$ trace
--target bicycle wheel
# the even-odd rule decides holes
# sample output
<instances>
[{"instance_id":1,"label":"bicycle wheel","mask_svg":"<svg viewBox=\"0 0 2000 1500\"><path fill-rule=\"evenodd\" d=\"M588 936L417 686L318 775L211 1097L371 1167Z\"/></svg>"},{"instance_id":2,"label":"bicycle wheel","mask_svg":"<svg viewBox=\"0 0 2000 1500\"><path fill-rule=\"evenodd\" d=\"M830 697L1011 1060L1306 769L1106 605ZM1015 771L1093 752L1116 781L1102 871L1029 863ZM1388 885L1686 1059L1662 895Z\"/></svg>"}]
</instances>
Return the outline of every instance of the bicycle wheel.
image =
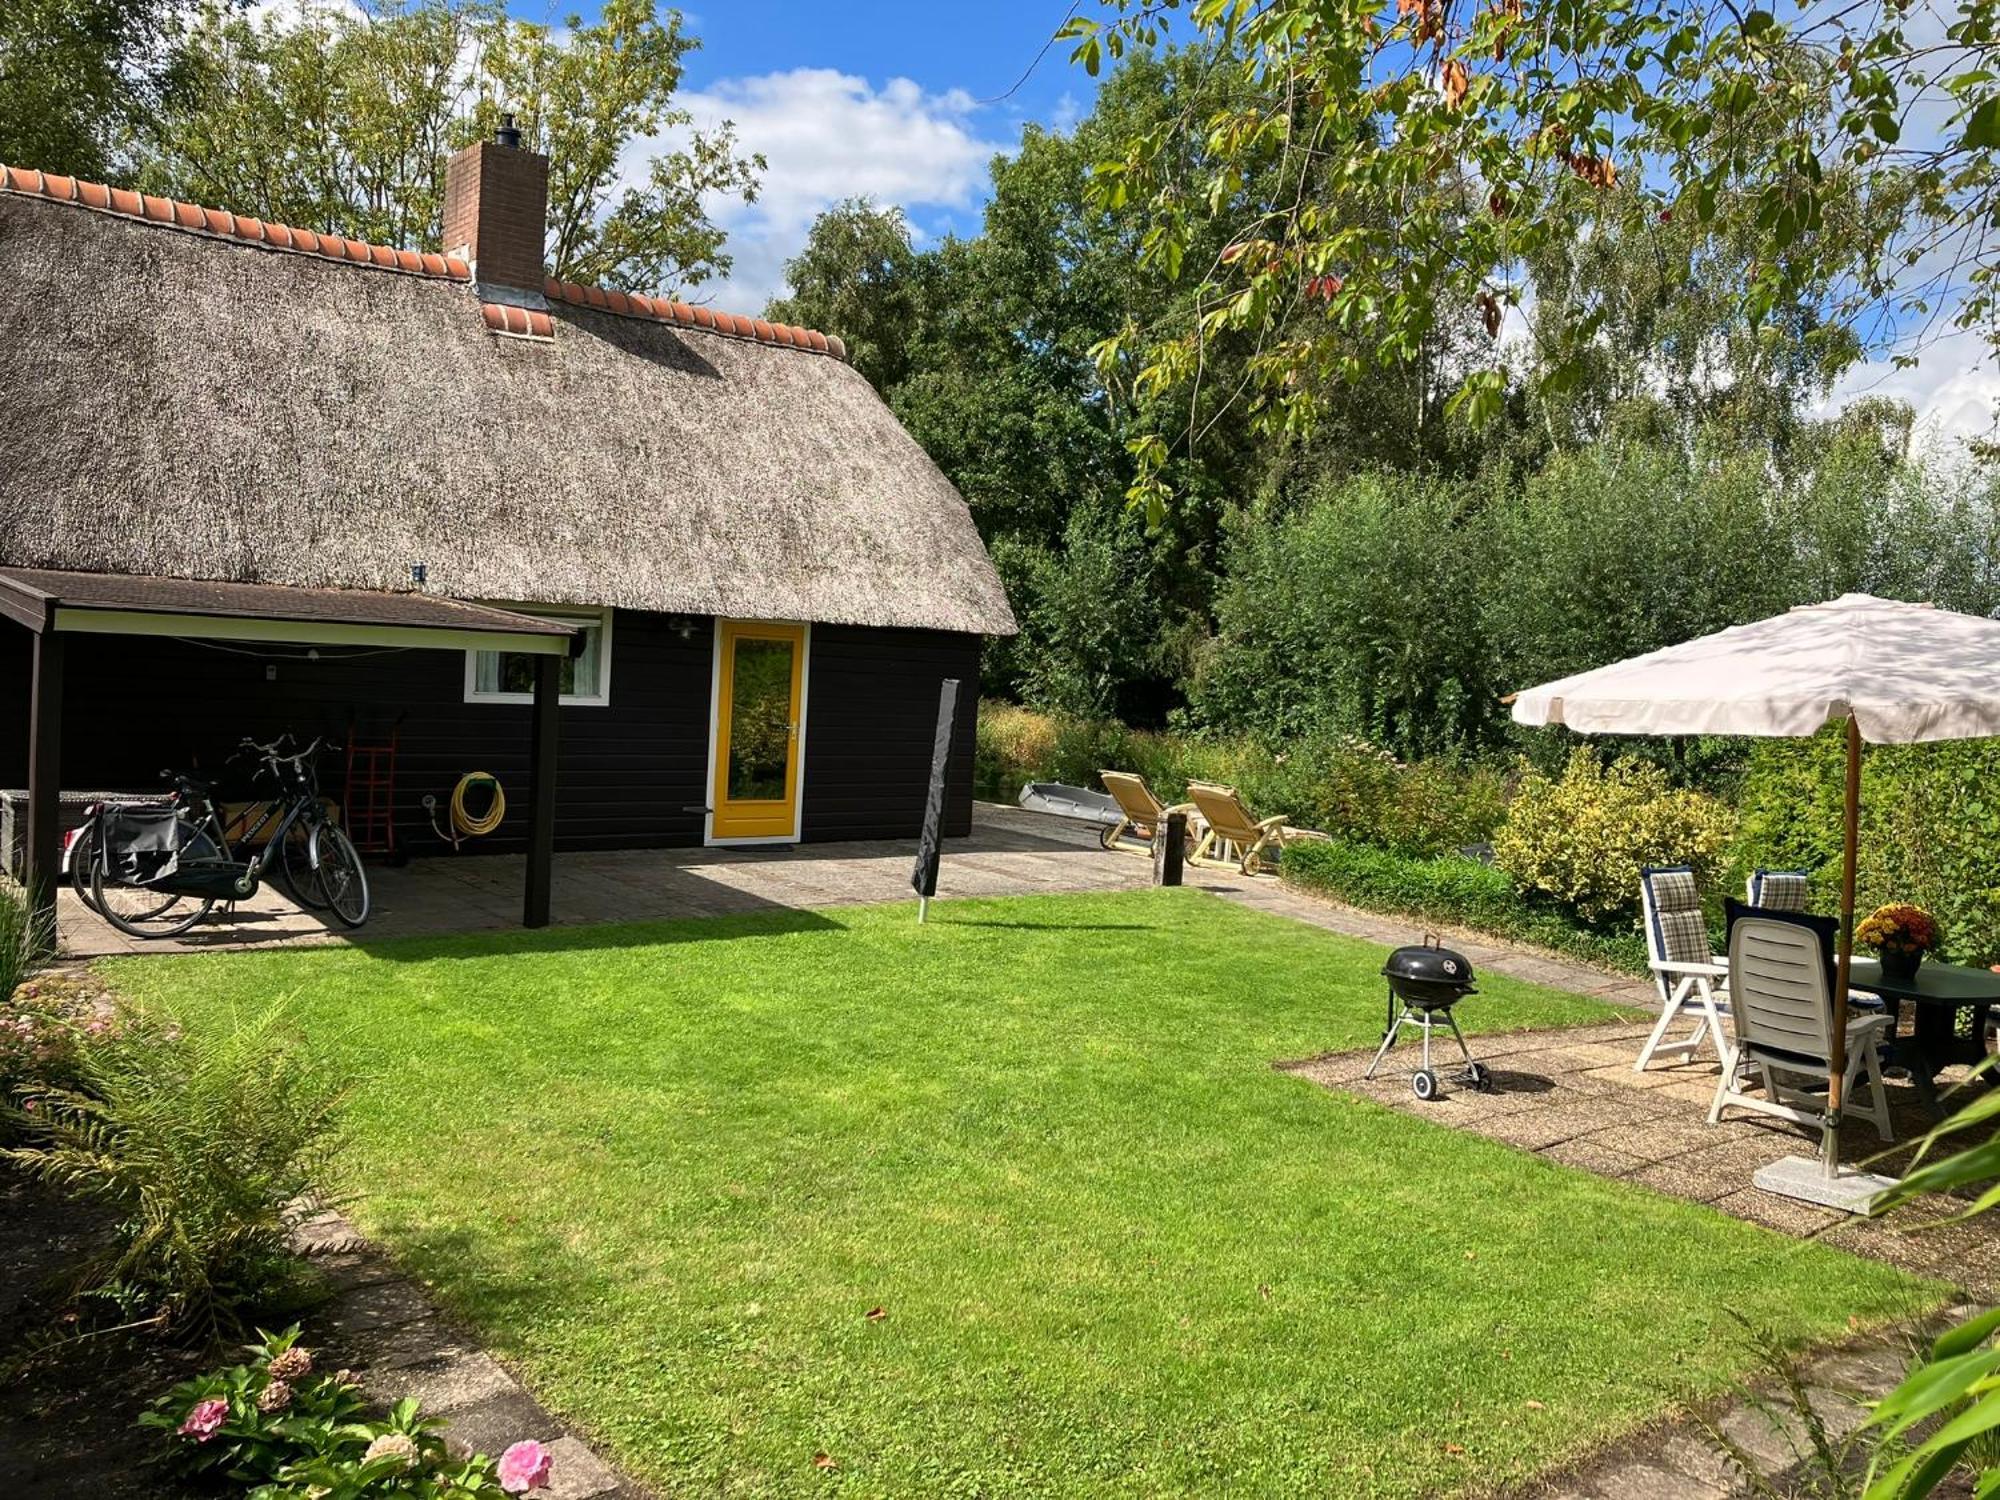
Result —
<instances>
[{"instance_id":1,"label":"bicycle wheel","mask_svg":"<svg viewBox=\"0 0 2000 1500\"><path fill-rule=\"evenodd\" d=\"M296 823L287 833L279 862L283 882L295 902L304 909L315 911L327 909L328 904L321 886L319 874L314 866L311 848L311 830Z\"/></svg>"},{"instance_id":2,"label":"bicycle wheel","mask_svg":"<svg viewBox=\"0 0 2000 1500\"><path fill-rule=\"evenodd\" d=\"M317 872L319 889L336 918L347 927L358 928L367 920L370 904L368 885L360 859L351 842L340 828L327 824L314 829L311 840L312 862Z\"/></svg>"},{"instance_id":3,"label":"bicycle wheel","mask_svg":"<svg viewBox=\"0 0 2000 1500\"><path fill-rule=\"evenodd\" d=\"M94 912L98 911L92 885L92 879L96 856L96 838L97 820L93 815L79 828L69 852L71 885L74 893L86 908Z\"/></svg>"},{"instance_id":4,"label":"bicycle wheel","mask_svg":"<svg viewBox=\"0 0 2000 1500\"><path fill-rule=\"evenodd\" d=\"M187 897L122 883L109 873L105 861L93 860L91 880L94 904L99 913L118 930L142 939L172 938L185 933L209 915L215 903L212 897ZM178 853L183 861L219 861L224 857L213 839L201 830L183 825L185 833Z\"/></svg>"}]
</instances>

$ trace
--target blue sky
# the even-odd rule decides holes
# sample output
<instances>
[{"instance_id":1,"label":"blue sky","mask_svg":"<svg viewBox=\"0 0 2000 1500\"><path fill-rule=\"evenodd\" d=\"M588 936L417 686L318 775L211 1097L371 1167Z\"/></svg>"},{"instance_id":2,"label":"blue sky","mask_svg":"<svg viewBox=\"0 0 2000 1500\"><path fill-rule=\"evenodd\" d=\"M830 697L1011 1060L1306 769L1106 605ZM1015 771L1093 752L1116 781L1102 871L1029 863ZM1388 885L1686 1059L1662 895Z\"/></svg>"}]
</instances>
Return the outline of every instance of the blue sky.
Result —
<instances>
[{"instance_id":1,"label":"blue sky","mask_svg":"<svg viewBox=\"0 0 2000 1500\"><path fill-rule=\"evenodd\" d=\"M815 214L843 197L862 196L904 207L921 240L978 230L992 155L1012 148L1027 120L1062 128L1088 103L1092 80L1069 63L1065 44L1042 49L1070 12L1070 0L1002 0L997 4L902 0L839 4L808 0L709 0L684 7L688 28L702 48L690 56L680 98L701 125L733 120L743 148L767 157L758 204L716 203L711 211L730 232L731 276L693 293L724 309L754 311L782 289L782 263L797 251ZM510 8L525 18L559 20L564 6L540 15L541 0L519 0Z\"/></svg>"},{"instance_id":2,"label":"blue sky","mask_svg":"<svg viewBox=\"0 0 2000 1500\"><path fill-rule=\"evenodd\" d=\"M758 204L718 202L710 210L727 231L734 267L728 279L695 290L694 295L728 311L756 311L783 289L783 264L800 246L815 214L843 197L860 196L905 209L921 243L948 234L977 232L993 154L1012 149L1026 120L1063 129L1089 106L1093 82L1069 61L1066 43L1042 48L1072 10L1071 0L849 0L692 0L684 9L689 30L703 45L689 60L680 100L703 125L732 119L744 149L763 152L768 161ZM1882 358L1848 372L1823 410L1870 393L1910 400L1933 438L1988 432L2000 401L2000 379L1976 334L1940 339L1914 371L1896 371ZM509 0L515 15L558 23L577 7L545 0Z\"/></svg>"}]
</instances>

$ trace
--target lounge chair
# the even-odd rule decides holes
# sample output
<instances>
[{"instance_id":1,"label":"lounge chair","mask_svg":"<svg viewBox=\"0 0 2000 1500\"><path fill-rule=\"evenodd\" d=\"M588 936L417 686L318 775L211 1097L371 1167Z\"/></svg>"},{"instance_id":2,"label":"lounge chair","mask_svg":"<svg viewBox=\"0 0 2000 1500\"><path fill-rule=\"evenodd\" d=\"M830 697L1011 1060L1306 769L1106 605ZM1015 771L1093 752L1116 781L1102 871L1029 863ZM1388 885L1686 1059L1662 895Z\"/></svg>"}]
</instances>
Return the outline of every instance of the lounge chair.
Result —
<instances>
[{"instance_id":1,"label":"lounge chair","mask_svg":"<svg viewBox=\"0 0 2000 1500\"><path fill-rule=\"evenodd\" d=\"M1106 850L1119 848L1147 852L1158 829L1171 813L1194 814L1195 808L1191 802L1169 806L1161 803L1140 774L1102 769L1099 773L1107 791L1117 802L1122 816L1118 822L1101 830L1100 841Z\"/></svg>"},{"instance_id":2,"label":"lounge chair","mask_svg":"<svg viewBox=\"0 0 2000 1500\"><path fill-rule=\"evenodd\" d=\"M1733 1017L1737 1042L1737 1063L1726 1066L1708 1118L1715 1123L1730 1105L1825 1129L1825 1087L1830 1064L1834 974L1833 941L1839 924L1832 918L1746 907L1727 901ZM1842 1096L1844 1112L1871 1122L1884 1142L1894 1139L1882 1077L1881 1041L1891 1022L1885 1014L1865 1014L1848 1018ZM1762 1095L1744 1092L1742 1077L1754 1072L1762 1083ZM1870 1100L1864 1106L1855 1095L1857 1080L1866 1070Z\"/></svg>"},{"instance_id":3,"label":"lounge chair","mask_svg":"<svg viewBox=\"0 0 2000 1500\"><path fill-rule=\"evenodd\" d=\"M1198 863L1211 855L1234 860L1245 874L1256 874L1264 865L1267 853L1279 852L1292 842L1327 839L1327 834L1291 826L1282 814L1257 820L1247 809L1235 789L1206 783L1190 782L1188 792L1206 826L1188 860Z\"/></svg>"},{"instance_id":4,"label":"lounge chair","mask_svg":"<svg viewBox=\"0 0 2000 1500\"><path fill-rule=\"evenodd\" d=\"M1803 871L1768 870L1760 868L1753 871L1746 880L1745 902L1749 906L1771 911L1803 913L1808 910L1809 888L1809 874Z\"/></svg>"},{"instance_id":5,"label":"lounge chair","mask_svg":"<svg viewBox=\"0 0 2000 1500\"><path fill-rule=\"evenodd\" d=\"M1662 1002L1662 1014L1639 1054L1634 1070L1642 1073L1657 1056L1688 1058L1712 1039L1727 1076L1732 1064L1731 1050L1722 1020L1722 1001L1727 992L1728 968L1713 953L1694 871L1688 865L1642 868L1640 877L1642 909L1649 961ZM1666 1040L1669 1030L1684 1013L1695 1019L1694 1031L1679 1040Z\"/></svg>"}]
</instances>

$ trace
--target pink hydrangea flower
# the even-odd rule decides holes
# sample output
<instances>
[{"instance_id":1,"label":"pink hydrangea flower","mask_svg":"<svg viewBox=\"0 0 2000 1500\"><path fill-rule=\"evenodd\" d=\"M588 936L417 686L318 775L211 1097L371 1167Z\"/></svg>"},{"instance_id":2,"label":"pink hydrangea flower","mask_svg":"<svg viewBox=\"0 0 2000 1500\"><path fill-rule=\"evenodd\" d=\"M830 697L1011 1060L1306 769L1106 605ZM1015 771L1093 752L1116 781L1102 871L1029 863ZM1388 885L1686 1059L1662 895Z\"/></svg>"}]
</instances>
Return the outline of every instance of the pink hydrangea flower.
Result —
<instances>
[{"instance_id":1,"label":"pink hydrangea flower","mask_svg":"<svg viewBox=\"0 0 2000 1500\"><path fill-rule=\"evenodd\" d=\"M197 1403L188 1413L177 1431L181 1435L194 1437L198 1442L206 1442L212 1438L228 1417L228 1402L220 1398L211 1398Z\"/></svg>"},{"instance_id":2,"label":"pink hydrangea flower","mask_svg":"<svg viewBox=\"0 0 2000 1500\"><path fill-rule=\"evenodd\" d=\"M552 1467L552 1459L547 1449L537 1441L525 1440L511 1445L502 1455L498 1469L498 1477L502 1489L509 1494L519 1494L547 1485Z\"/></svg>"}]
</instances>

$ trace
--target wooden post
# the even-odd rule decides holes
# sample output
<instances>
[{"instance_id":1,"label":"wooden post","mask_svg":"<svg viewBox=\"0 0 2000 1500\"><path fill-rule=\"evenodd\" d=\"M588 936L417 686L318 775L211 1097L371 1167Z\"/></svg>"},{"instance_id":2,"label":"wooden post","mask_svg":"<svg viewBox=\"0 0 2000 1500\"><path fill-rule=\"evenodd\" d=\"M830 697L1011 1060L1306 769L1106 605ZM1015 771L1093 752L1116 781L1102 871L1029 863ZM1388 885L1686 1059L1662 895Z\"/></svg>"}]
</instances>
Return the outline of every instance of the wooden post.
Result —
<instances>
[{"instance_id":1,"label":"wooden post","mask_svg":"<svg viewBox=\"0 0 2000 1500\"><path fill-rule=\"evenodd\" d=\"M536 655L529 770L530 821L525 888L523 925L530 928L546 927L550 922L556 797L561 657L554 655Z\"/></svg>"},{"instance_id":2,"label":"wooden post","mask_svg":"<svg viewBox=\"0 0 2000 1500\"><path fill-rule=\"evenodd\" d=\"M1156 829L1153 843L1154 885L1166 887L1178 887L1183 885L1187 815L1175 810L1169 813Z\"/></svg>"},{"instance_id":3,"label":"wooden post","mask_svg":"<svg viewBox=\"0 0 2000 1500\"><path fill-rule=\"evenodd\" d=\"M46 630L34 634L29 723L28 794L25 883L28 895L32 928L38 940L53 945L57 893L60 885L60 813L61 747L64 694L64 638Z\"/></svg>"},{"instance_id":4,"label":"wooden post","mask_svg":"<svg viewBox=\"0 0 2000 1500\"><path fill-rule=\"evenodd\" d=\"M1843 854L1840 929L1833 1000L1826 1125L1823 1137L1823 1164L1828 1178L1838 1175L1838 1135L1842 1106L1842 1082L1846 1068L1846 1035L1855 920L1862 741L1858 723L1850 710L1847 724Z\"/></svg>"}]
</instances>

